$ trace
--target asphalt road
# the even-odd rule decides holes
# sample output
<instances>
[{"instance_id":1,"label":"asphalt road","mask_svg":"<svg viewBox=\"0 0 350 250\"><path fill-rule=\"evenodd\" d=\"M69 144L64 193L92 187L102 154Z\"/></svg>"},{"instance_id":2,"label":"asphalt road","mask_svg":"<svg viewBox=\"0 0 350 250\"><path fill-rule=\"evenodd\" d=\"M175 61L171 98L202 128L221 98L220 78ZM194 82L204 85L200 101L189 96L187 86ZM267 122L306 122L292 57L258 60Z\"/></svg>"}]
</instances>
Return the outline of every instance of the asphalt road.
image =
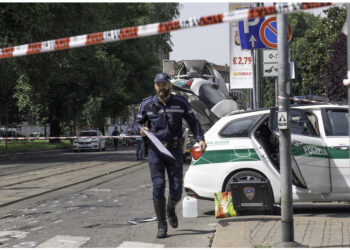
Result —
<instances>
[{"instance_id":1,"label":"asphalt road","mask_svg":"<svg viewBox=\"0 0 350 250\"><path fill-rule=\"evenodd\" d=\"M198 218L182 218L181 204L176 208L179 216L179 227L175 229L169 228L169 237L165 239L159 239L155 238L157 225L154 219L154 212L152 198L152 187L147 162L134 160L135 147L123 147L117 151L72 153L60 151L56 152L29 154L0 158L0 247L119 247L117 246L182 248L193 247L210 247L216 229L217 221L214 216L214 206L212 201L198 201Z\"/></svg>"},{"instance_id":2,"label":"asphalt road","mask_svg":"<svg viewBox=\"0 0 350 250\"><path fill-rule=\"evenodd\" d=\"M119 246L130 247L152 247L185 248L193 247L202 248L210 247L216 232L218 220L214 216L214 206L212 201L198 201L198 218L183 218L181 204L176 208L179 216L179 227L175 229L169 228L169 237L165 239L159 239L155 238L157 226L152 201L152 187L148 167L146 161L135 161L135 147L123 147L116 151L74 153L70 151L61 151L0 157L0 247L18 247L22 248L31 247L91 247L95 248L106 247L114 248ZM323 203L317 204L303 203L294 205L294 216L321 216L333 218L348 218L350 214L350 205L346 203ZM188 169L185 165L184 172Z\"/></svg>"}]
</instances>

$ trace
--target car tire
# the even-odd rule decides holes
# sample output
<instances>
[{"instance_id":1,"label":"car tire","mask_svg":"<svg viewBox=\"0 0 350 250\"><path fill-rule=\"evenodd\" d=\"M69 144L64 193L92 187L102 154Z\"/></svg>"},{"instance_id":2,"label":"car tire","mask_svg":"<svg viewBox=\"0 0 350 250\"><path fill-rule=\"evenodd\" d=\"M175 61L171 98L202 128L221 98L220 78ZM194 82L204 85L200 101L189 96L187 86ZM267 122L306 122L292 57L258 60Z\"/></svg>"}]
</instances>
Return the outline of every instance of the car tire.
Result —
<instances>
[{"instance_id":1,"label":"car tire","mask_svg":"<svg viewBox=\"0 0 350 250\"><path fill-rule=\"evenodd\" d=\"M242 171L238 172L231 176L227 182L225 187L225 191L231 191L231 188L230 183L233 179L234 178L240 180L247 180L245 181L254 180L259 180L262 178L264 178L264 176L257 172L253 171L246 170L248 171Z\"/></svg>"}]
</instances>

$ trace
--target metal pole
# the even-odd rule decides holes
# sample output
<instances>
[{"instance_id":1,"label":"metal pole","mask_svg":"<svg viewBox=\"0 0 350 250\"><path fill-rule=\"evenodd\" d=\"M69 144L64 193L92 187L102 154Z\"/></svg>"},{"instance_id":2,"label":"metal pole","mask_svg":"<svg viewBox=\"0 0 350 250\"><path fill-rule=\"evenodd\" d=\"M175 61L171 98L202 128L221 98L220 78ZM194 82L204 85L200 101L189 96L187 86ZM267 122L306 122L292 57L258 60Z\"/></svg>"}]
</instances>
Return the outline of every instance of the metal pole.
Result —
<instances>
[{"instance_id":1,"label":"metal pole","mask_svg":"<svg viewBox=\"0 0 350 250\"><path fill-rule=\"evenodd\" d=\"M261 55L260 50L255 50L254 52L255 58L254 56L255 68L255 76L254 74L255 80L255 109L257 109L261 108ZM260 7L260 3L256 3L256 7Z\"/></svg>"},{"instance_id":2,"label":"metal pole","mask_svg":"<svg viewBox=\"0 0 350 250\"><path fill-rule=\"evenodd\" d=\"M277 14L277 30L278 52L279 57L278 62L279 66L278 75L278 100L279 112L286 112L287 125L285 129L280 129L279 145L280 157L281 187L281 196L282 242L294 242L293 215L292 186L291 155L291 144L290 121L290 105L289 96L286 90L286 86L289 79L288 47L288 18L287 14Z\"/></svg>"},{"instance_id":3,"label":"metal pole","mask_svg":"<svg viewBox=\"0 0 350 250\"><path fill-rule=\"evenodd\" d=\"M278 78L277 77L273 79L275 79L275 105L277 108L278 104Z\"/></svg>"},{"instance_id":4,"label":"metal pole","mask_svg":"<svg viewBox=\"0 0 350 250\"><path fill-rule=\"evenodd\" d=\"M262 108L261 107L261 55L260 50L256 50L255 52L256 58L255 56L256 61L255 66L255 72L256 72L255 76L256 90L256 109Z\"/></svg>"},{"instance_id":5,"label":"metal pole","mask_svg":"<svg viewBox=\"0 0 350 250\"><path fill-rule=\"evenodd\" d=\"M253 102L252 103L252 110L256 109L257 105L256 100L256 84L257 86L256 79L256 59L254 50L251 50L251 54L253 63L253 81L252 98Z\"/></svg>"}]
</instances>

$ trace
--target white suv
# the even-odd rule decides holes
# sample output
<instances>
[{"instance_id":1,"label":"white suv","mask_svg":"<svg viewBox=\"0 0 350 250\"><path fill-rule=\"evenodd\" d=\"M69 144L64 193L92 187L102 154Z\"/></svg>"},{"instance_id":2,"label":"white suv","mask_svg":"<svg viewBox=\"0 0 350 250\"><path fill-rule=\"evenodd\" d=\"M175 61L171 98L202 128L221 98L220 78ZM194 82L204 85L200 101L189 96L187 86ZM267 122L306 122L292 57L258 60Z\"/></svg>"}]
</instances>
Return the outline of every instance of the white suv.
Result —
<instances>
[{"instance_id":1,"label":"white suv","mask_svg":"<svg viewBox=\"0 0 350 250\"><path fill-rule=\"evenodd\" d=\"M258 180L264 178L269 180L273 193L274 203L280 203L281 199L280 188L279 149L278 139L279 131L277 127L277 108L238 113L221 118L204 136L208 146L205 152L201 152L197 144L192 149L192 161L184 179L184 188L188 195L206 199L214 199L214 192L230 190L230 182L235 178L239 180ZM300 105L291 107L292 172L292 179L293 201L350 201L350 173L349 150L349 123L348 106L342 105Z\"/></svg>"},{"instance_id":2,"label":"white suv","mask_svg":"<svg viewBox=\"0 0 350 250\"><path fill-rule=\"evenodd\" d=\"M104 138L102 138L103 134L102 133L99 129L90 129L86 130L82 130L77 137L77 139L74 139L73 144L73 151L76 152L83 150L90 150L105 151L105 147L106 147Z\"/></svg>"}]
</instances>

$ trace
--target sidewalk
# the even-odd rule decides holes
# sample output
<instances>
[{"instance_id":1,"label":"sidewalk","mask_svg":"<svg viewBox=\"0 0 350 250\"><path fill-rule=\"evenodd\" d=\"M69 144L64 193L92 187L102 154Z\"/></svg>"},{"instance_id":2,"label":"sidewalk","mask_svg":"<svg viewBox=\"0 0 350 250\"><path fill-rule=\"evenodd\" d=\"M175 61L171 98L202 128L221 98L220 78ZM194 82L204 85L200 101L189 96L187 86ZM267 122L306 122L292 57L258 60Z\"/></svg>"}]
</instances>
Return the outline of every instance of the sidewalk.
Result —
<instances>
[{"instance_id":1,"label":"sidewalk","mask_svg":"<svg viewBox=\"0 0 350 250\"><path fill-rule=\"evenodd\" d=\"M258 215L254 216L240 216L219 220L216 228L216 232L211 248L240 248L247 247L251 248L260 247L272 247L274 243L281 243L281 216L271 216ZM345 218L301 216L294 216L294 241L299 243L305 247L350 247L350 218Z\"/></svg>"}]
</instances>

